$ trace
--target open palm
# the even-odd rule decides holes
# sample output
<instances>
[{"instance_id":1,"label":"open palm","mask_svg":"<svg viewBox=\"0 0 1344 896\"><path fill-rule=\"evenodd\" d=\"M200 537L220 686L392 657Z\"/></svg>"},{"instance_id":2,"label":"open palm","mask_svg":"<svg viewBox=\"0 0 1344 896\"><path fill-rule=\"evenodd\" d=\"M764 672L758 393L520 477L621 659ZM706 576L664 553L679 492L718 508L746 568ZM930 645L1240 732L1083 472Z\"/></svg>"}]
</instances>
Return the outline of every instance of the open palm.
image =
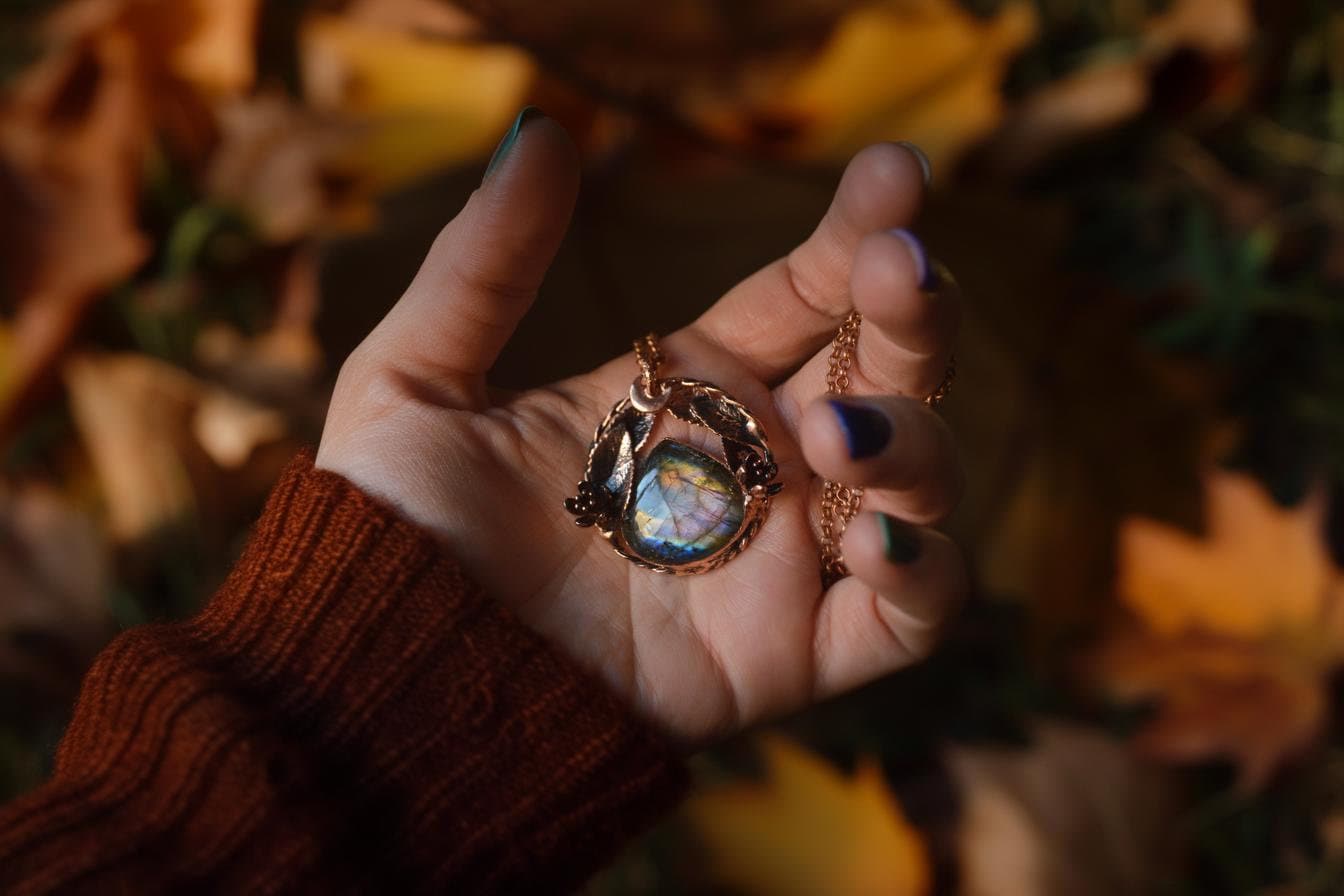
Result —
<instances>
[{"instance_id":1,"label":"open palm","mask_svg":"<svg viewBox=\"0 0 1344 896\"><path fill-rule=\"evenodd\" d=\"M551 386L504 398L487 393L484 376L529 305L565 231L577 191L578 163L571 143L554 121L531 117L464 209L443 231L404 297L342 367L317 460L441 535L470 575L491 595L600 676L671 733L691 744L850 687L920 658L931 649L940 623L965 586L959 555L951 542L929 528L957 501L961 479L949 433L921 401L943 378L957 319L952 283L926 293L919 288L927 264L905 235L889 232L912 218L923 190L920 161L899 144L869 147L850 164L827 215L803 246L738 285L697 321L663 339L664 375L708 380L743 402L764 425L785 487L747 551L714 572L690 577L653 573L618 557L594 529L579 528L563 505L581 475L594 428L639 372L632 354ZM850 525L842 547L852 575L823 590L818 551L819 495L823 476L866 487L864 511ZM865 316L851 379L857 413L846 419L824 400L829 340L853 307ZM663 416L649 444L667 436L714 451L714 434Z\"/></svg>"}]
</instances>

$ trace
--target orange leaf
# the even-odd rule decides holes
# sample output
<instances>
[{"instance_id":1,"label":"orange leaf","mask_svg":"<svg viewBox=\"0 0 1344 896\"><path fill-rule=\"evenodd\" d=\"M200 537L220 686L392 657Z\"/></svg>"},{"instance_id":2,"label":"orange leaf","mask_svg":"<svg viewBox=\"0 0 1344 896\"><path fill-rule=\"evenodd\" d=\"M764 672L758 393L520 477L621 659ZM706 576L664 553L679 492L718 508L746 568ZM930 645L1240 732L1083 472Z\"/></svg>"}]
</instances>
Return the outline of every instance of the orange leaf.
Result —
<instances>
[{"instance_id":1,"label":"orange leaf","mask_svg":"<svg viewBox=\"0 0 1344 896\"><path fill-rule=\"evenodd\" d=\"M1230 757L1239 768L1238 786L1249 793L1262 787L1282 762L1310 745L1320 732L1327 710L1323 677L1328 668L1264 646L1192 633L1164 640L1141 630L1122 630L1115 633L1094 659L1096 671L1117 697L1159 700L1157 713L1136 736L1135 745L1145 755L1173 761L1196 761L1214 757Z\"/></svg>"},{"instance_id":2,"label":"orange leaf","mask_svg":"<svg viewBox=\"0 0 1344 896\"><path fill-rule=\"evenodd\" d=\"M237 95L251 88L255 77L254 43L260 0L77 0L62 7L48 22L48 34L59 40L72 40L115 29L129 33L145 55L144 65L187 82L200 91L212 95Z\"/></svg>"},{"instance_id":3,"label":"orange leaf","mask_svg":"<svg viewBox=\"0 0 1344 896\"><path fill-rule=\"evenodd\" d=\"M1205 512L1208 536L1194 537L1166 524L1135 517L1123 522L1119 535L1119 596L1156 634L1171 635L1194 629L1236 637L1254 638L1279 630L1313 625L1320 617L1331 586L1340 576L1330 561L1322 537L1323 504L1318 494L1297 508L1281 509L1256 481L1240 474L1221 472L1207 478Z\"/></svg>"},{"instance_id":4,"label":"orange leaf","mask_svg":"<svg viewBox=\"0 0 1344 896\"><path fill-rule=\"evenodd\" d=\"M768 775L763 783L737 784L693 795L685 810L708 850L718 879L747 893L774 896L810 896L821 893L867 896L915 896L929 892L931 876L926 846L917 830L906 820L895 797L888 791L877 764L865 760L851 778L800 747L776 736L762 740Z\"/></svg>"},{"instance_id":5,"label":"orange leaf","mask_svg":"<svg viewBox=\"0 0 1344 896\"><path fill-rule=\"evenodd\" d=\"M0 426L57 357L95 294L132 272L149 249L136 224L136 205L149 128L149 114L133 41L122 31L109 31L46 60L25 74L0 112L0 251L9 287L19 302L10 351L1 360Z\"/></svg>"},{"instance_id":6,"label":"orange leaf","mask_svg":"<svg viewBox=\"0 0 1344 896\"><path fill-rule=\"evenodd\" d=\"M1254 479L1220 471L1206 477L1206 535L1193 536L1168 525L1137 517L1124 521L1119 531L1118 594L1134 615L1133 623L1117 628L1093 656L1094 671L1111 692L1123 698L1151 698L1159 701L1158 713L1138 735L1136 745L1151 755L1181 762L1224 756L1238 763L1240 787L1250 791L1262 786L1283 761L1308 746L1320 731L1326 715L1325 678L1344 656L1344 580L1329 558L1322 536L1322 499L1317 493L1295 508L1281 509Z\"/></svg>"}]
</instances>

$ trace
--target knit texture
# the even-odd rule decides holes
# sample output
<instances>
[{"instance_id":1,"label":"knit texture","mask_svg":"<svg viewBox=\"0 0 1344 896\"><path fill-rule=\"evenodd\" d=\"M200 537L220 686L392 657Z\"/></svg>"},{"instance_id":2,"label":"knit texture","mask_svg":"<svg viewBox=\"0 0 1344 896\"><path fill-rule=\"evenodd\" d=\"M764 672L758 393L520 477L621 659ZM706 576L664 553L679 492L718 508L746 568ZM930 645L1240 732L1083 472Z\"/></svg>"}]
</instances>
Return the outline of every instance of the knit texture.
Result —
<instances>
[{"instance_id":1,"label":"knit texture","mask_svg":"<svg viewBox=\"0 0 1344 896\"><path fill-rule=\"evenodd\" d=\"M668 745L609 690L473 586L433 537L334 474L316 470L305 453L284 474L241 561L207 607L189 622L140 626L121 634L99 655L85 679L50 782L0 810L0 894L58 893L143 894L167 891L242 893L564 892L575 887L684 792L686 773Z\"/></svg>"}]
</instances>

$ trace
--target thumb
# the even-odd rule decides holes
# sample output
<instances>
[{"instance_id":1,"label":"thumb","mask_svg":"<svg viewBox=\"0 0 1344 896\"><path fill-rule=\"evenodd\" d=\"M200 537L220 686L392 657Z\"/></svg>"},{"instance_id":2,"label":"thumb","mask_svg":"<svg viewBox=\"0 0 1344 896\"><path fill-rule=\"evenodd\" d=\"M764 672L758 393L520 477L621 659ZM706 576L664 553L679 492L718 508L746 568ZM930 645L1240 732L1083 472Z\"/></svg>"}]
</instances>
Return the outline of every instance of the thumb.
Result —
<instances>
[{"instance_id":1,"label":"thumb","mask_svg":"<svg viewBox=\"0 0 1344 896\"><path fill-rule=\"evenodd\" d=\"M409 288L367 340L371 356L429 384L447 404L470 408L486 404L484 376L530 306L568 226L578 192L579 166L577 150L563 128L531 106L521 112L499 146L482 183L457 216L439 234Z\"/></svg>"}]
</instances>

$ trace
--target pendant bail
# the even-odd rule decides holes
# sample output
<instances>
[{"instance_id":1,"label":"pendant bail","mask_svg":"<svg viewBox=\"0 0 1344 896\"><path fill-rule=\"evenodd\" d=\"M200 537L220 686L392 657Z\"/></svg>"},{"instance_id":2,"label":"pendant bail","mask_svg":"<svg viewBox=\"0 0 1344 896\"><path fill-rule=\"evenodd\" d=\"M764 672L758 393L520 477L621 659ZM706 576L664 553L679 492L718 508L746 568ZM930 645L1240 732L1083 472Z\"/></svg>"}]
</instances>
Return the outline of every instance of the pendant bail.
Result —
<instances>
[{"instance_id":1,"label":"pendant bail","mask_svg":"<svg viewBox=\"0 0 1344 896\"><path fill-rule=\"evenodd\" d=\"M634 408L641 412L648 413L657 412L663 409L667 402L671 391L657 381L650 382L641 376L631 384L629 399Z\"/></svg>"},{"instance_id":2,"label":"pendant bail","mask_svg":"<svg viewBox=\"0 0 1344 896\"><path fill-rule=\"evenodd\" d=\"M664 358L658 343L656 334L651 332L633 341L634 351L641 370L641 378L644 394L651 399L657 397L662 391L658 381L658 370Z\"/></svg>"}]
</instances>

